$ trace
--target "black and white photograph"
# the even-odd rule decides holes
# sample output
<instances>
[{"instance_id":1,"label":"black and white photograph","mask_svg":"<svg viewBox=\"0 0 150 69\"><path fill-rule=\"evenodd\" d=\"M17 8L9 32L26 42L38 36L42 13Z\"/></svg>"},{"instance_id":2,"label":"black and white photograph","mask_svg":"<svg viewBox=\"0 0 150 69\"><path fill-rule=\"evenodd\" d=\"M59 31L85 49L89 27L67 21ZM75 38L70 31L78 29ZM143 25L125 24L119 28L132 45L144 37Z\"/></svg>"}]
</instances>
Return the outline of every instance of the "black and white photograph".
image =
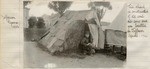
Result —
<instances>
[{"instance_id":1,"label":"black and white photograph","mask_svg":"<svg viewBox=\"0 0 150 69\"><path fill-rule=\"evenodd\" d=\"M118 2L112 1L114 2L106 1L94 1L90 0L84 1L57 1L45 0L41 1L35 0L31 1L25 0L27 1L23 1L23 32L24 38L23 59L23 64L24 68L123 68L127 61L127 27L127 6L126 2Z\"/></svg>"}]
</instances>

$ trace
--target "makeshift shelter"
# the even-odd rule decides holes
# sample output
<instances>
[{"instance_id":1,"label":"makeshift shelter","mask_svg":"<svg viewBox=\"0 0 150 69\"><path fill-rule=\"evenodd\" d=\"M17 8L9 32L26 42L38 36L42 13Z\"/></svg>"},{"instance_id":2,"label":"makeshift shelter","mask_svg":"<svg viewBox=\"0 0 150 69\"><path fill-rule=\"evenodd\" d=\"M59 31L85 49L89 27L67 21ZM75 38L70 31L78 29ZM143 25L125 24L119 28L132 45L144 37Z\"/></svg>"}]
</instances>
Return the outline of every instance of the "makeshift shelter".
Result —
<instances>
[{"instance_id":1,"label":"makeshift shelter","mask_svg":"<svg viewBox=\"0 0 150 69\"><path fill-rule=\"evenodd\" d=\"M126 9L125 4L120 12L113 21L105 30L106 44L114 45L119 46L126 46L127 44L126 45L127 41L126 43L127 38L126 33Z\"/></svg>"},{"instance_id":2,"label":"makeshift shelter","mask_svg":"<svg viewBox=\"0 0 150 69\"><path fill-rule=\"evenodd\" d=\"M48 32L43 36L39 42L41 44L51 52L53 53L54 52L59 51L61 52L67 50L69 50L76 51L72 49L77 49L84 35L85 28L88 27L90 32L93 39L93 43L94 45L93 47L97 49L103 49L104 47L104 43L105 39L103 38L105 38L104 33L101 27L102 26L99 26L99 30L97 25L101 23L97 21L99 21L95 12L90 10L87 10L83 11L66 11L63 16L57 19L54 19L52 23L51 21L52 26ZM86 20L87 22L84 21Z\"/></svg>"}]
</instances>

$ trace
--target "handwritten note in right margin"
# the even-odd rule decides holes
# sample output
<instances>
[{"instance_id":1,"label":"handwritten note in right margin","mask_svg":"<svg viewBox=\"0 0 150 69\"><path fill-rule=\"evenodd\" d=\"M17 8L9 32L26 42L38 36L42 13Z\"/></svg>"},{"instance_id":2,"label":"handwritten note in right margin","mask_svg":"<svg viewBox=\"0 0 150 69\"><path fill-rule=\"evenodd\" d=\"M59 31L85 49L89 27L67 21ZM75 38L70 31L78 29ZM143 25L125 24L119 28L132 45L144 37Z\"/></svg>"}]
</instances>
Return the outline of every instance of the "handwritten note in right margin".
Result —
<instances>
[{"instance_id":1,"label":"handwritten note in right margin","mask_svg":"<svg viewBox=\"0 0 150 69\"><path fill-rule=\"evenodd\" d=\"M127 29L128 27L127 33L128 31L128 37L132 37L130 38L137 37L146 37L149 35L145 34L148 32L147 28L149 24L149 17L150 19L149 15L150 13L148 7L149 9L149 6L145 4L139 3L129 3L127 6L127 20L128 24Z\"/></svg>"}]
</instances>

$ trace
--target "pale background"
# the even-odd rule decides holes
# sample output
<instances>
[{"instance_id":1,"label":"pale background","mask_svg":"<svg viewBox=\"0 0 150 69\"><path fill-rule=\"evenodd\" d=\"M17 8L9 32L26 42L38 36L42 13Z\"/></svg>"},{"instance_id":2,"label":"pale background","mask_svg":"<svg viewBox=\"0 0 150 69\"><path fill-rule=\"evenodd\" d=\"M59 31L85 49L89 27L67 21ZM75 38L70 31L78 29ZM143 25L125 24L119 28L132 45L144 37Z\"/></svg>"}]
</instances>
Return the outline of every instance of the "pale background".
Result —
<instances>
[{"instance_id":1,"label":"pale background","mask_svg":"<svg viewBox=\"0 0 150 69\"><path fill-rule=\"evenodd\" d=\"M10 27L10 23L9 25L1 16L1 21L0 19L1 25L1 31L0 29L1 37L1 41L0 46L1 46L0 50L1 52L0 61L2 62L1 65L3 68L1 69L23 69L23 43L24 45L23 40L24 42L23 33L23 9L22 5L23 1L21 0L1 0L0 3L0 12L2 16L8 15L9 16L15 16L17 21L19 22L20 28L14 28ZM138 69L136 68L143 69L149 69L150 67L150 40L149 42L150 36L150 30L149 32L150 26L148 25L146 29L144 29L148 31L144 34L148 37L131 38L127 38L127 52L128 50L127 56L127 60L125 65L124 63L124 68L131 69ZM30 14L30 16L35 15L35 16L39 16L43 13L51 14L49 12L45 11L40 11L39 10L40 14L34 13L36 9L36 6L32 5L31 8L34 8ZM111 2L130 2L134 3L135 2L137 3L141 3L141 0L111 0ZM142 0L142 4L143 3L149 7L150 10L150 1L148 0ZM44 1L42 0L31 0L36 2L40 1ZM82 0L82 2L91 1L89 0ZM75 8L71 9L73 10L75 9L78 10L81 8L76 9L74 6L71 6ZM44 8L42 9L44 10L48 10L50 9ZM109 20L110 19L106 20L111 22L111 19ZM76 2L80 1L81 0L76 0ZM87 9L89 8L83 7ZM41 6L40 6L41 8L43 7ZM106 17L108 17L107 14ZM115 11L118 12L120 11ZM76 5L75 3L74 5ZM82 5L84 5L83 3ZM149 17L150 19L150 16Z\"/></svg>"}]
</instances>

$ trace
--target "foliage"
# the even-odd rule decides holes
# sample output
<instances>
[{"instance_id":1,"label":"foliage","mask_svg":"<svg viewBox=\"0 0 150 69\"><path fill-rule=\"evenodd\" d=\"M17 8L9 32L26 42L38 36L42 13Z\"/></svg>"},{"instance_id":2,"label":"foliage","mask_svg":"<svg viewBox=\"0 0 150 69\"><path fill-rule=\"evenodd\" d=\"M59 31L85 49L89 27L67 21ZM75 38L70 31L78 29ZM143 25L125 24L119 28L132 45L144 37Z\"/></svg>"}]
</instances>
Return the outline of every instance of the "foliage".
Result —
<instances>
[{"instance_id":1,"label":"foliage","mask_svg":"<svg viewBox=\"0 0 150 69\"><path fill-rule=\"evenodd\" d=\"M89 7L94 10L96 10L97 14L98 14L98 18L101 20L106 12L107 8L108 10L112 10L112 4L111 6L110 2L90 2L89 4L88 2L88 7Z\"/></svg>"},{"instance_id":2,"label":"foliage","mask_svg":"<svg viewBox=\"0 0 150 69\"><path fill-rule=\"evenodd\" d=\"M33 1L23 1L23 7L24 7L31 3Z\"/></svg>"},{"instance_id":3,"label":"foliage","mask_svg":"<svg viewBox=\"0 0 150 69\"><path fill-rule=\"evenodd\" d=\"M90 2L89 4L88 2L88 7L95 8L94 6L100 6L98 7L102 6L109 9L110 11L112 8L112 7L110 3L111 2Z\"/></svg>"},{"instance_id":4,"label":"foliage","mask_svg":"<svg viewBox=\"0 0 150 69\"><path fill-rule=\"evenodd\" d=\"M61 15L63 15L64 11L71 6L72 2L73 1L53 1L49 3L48 6L51 10L52 9L57 12Z\"/></svg>"},{"instance_id":5,"label":"foliage","mask_svg":"<svg viewBox=\"0 0 150 69\"><path fill-rule=\"evenodd\" d=\"M45 28L45 26L44 19L41 17L39 17L36 25L38 29L39 28Z\"/></svg>"},{"instance_id":6,"label":"foliage","mask_svg":"<svg viewBox=\"0 0 150 69\"><path fill-rule=\"evenodd\" d=\"M36 17L35 16L31 16L33 17L30 17L28 21L29 27L30 28L32 28L36 25L37 21Z\"/></svg>"}]
</instances>

